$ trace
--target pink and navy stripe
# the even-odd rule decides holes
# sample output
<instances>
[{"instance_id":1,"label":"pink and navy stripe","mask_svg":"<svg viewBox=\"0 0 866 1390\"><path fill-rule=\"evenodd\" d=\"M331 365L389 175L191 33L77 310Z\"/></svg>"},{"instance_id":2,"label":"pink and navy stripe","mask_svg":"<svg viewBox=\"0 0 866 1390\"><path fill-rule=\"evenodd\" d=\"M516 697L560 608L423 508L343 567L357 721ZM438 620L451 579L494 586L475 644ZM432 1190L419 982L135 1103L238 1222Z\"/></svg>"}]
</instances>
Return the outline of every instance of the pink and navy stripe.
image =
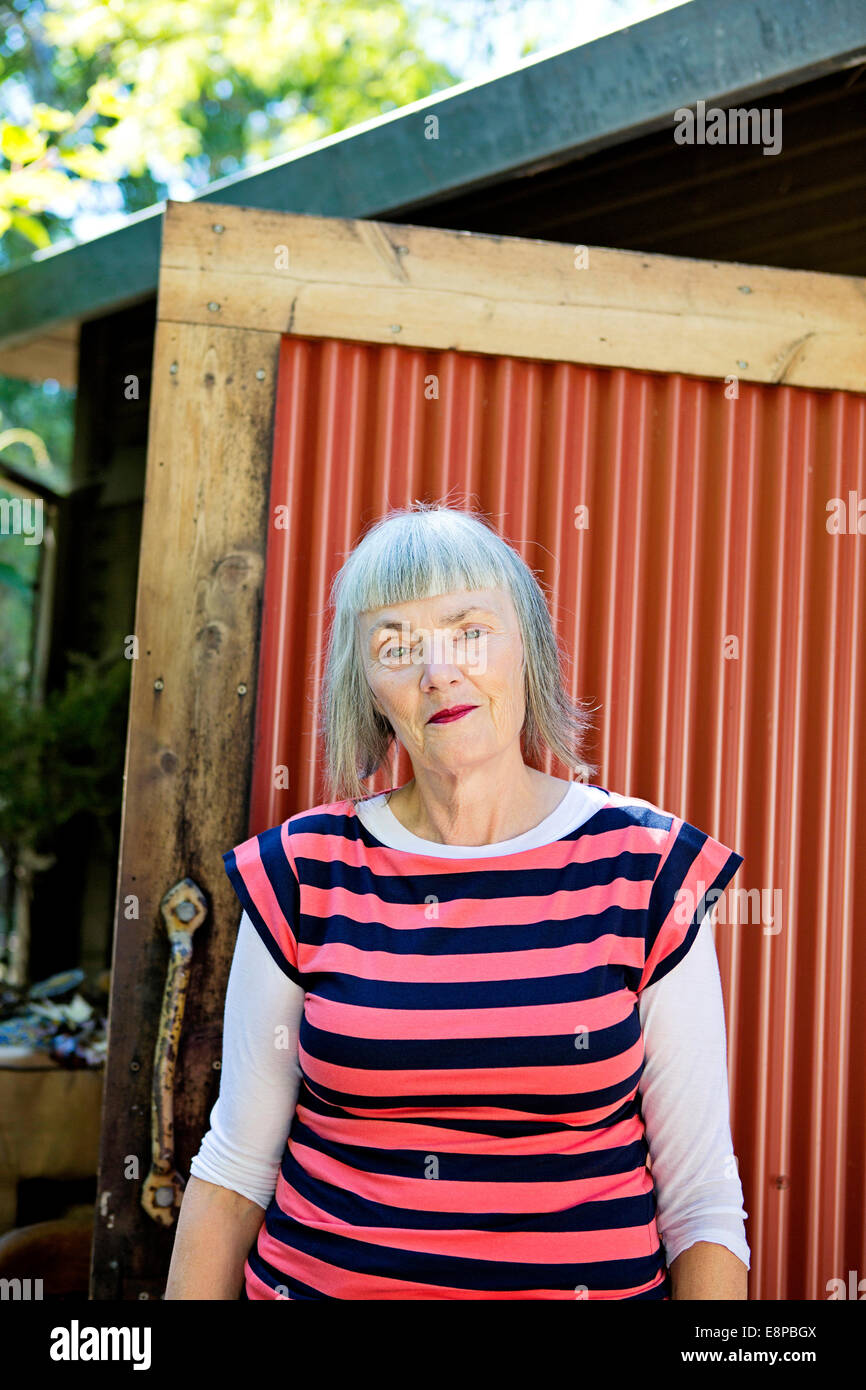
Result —
<instances>
[{"instance_id":1,"label":"pink and navy stripe","mask_svg":"<svg viewBox=\"0 0 866 1390\"><path fill-rule=\"evenodd\" d=\"M253 837L222 856L231 884L276 963L306 993L298 1046L303 1079L273 1198L244 1268L249 1299L665 1299L669 1291L638 1091L645 1056L637 1006L640 990L662 978L687 952L709 907L743 861L740 856L693 826L645 802L609 793L609 800L577 828L550 844L503 856L453 859L386 847L364 827L350 800L317 806ZM676 896L684 887L694 894L694 911L685 915Z\"/></svg>"}]
</instances>

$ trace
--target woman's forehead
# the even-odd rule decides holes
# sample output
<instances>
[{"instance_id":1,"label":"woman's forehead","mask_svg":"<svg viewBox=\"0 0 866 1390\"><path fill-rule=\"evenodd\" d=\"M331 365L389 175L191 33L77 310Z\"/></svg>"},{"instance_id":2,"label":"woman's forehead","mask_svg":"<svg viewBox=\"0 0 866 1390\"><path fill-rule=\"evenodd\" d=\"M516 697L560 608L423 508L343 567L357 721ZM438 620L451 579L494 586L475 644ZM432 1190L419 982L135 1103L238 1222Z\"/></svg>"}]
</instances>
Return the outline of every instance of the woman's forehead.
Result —
<instances>
[{"instance_id":1,"label":"woman's forehead","mask_svg":"<svg viewBox=\"0 0 866 1390\"><path fill-rule=\"evenodd\" d=\"M394 603L359 613L359 620L366 625L381 626L410 622L422 614L436 622L444 624L456 622L475 611L487 611L505 616L512 608L510 595L503 589L489 589L471 590L461 589L420 599Z\"/></svg>"}]
</instances>

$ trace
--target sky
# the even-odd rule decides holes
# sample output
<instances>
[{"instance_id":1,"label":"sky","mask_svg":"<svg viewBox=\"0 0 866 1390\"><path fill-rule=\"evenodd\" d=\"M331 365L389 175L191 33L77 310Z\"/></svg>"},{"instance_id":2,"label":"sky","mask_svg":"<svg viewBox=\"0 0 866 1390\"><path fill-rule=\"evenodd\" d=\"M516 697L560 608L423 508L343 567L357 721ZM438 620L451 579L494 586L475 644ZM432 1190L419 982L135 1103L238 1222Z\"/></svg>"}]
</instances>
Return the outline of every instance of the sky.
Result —
<instances>
[{"instance_id":1,"label":"sky","mask_svg":"<svg viewBox=\"0 0 866 1390\"><path fill-rule=\"evenodd\" d=\"M516 6L511 0L490 0L491 15L484 34L493 44L493 59L473 54L468 36L464 37L463 52L452 37L439 50L435 35L431 30L427 40L427 51L461 72L462 80L483 81L512 69L522 62L521 47L526 36L538 37L540 45L533 58L543 51L574 47L687 2L689 0L525 0ZM461 0L453 0L444 7L457 18L461 13Z\"/></svg>"}]
</instances>

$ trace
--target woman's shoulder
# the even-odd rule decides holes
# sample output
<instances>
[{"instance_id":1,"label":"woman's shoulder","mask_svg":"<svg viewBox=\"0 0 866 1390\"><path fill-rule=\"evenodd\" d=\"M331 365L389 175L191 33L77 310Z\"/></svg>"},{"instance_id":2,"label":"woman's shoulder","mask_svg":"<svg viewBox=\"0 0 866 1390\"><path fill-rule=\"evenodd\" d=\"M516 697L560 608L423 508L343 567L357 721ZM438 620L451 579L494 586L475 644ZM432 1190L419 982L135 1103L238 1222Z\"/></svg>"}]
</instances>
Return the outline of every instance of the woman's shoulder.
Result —
<instances>
[{"instance_id":1,"label":"woman's shoulder","mask_svg":"<svg viewBox=\"0 0 866 1390\"><path fill-rule=\"evenodd\" d=\"M354 815L354 802L350 799L320 803L292 813L284 819L253 833L224 853L222 858L227 859L231 855L240 859L245 856L282 858L293 855L298 842L310 841L312 837L346 833L349 818Z\"/></svg>"},{"instance_id":2,"label":"woman's shoulder","mask_svg":"<svg viewBox=\"0 0 866 1390\"><path fill-rule=\"evenodd\" d=\"M350 797L337 800L324 801L292 813L281 825L282 836L293 844L303 838L343 836L352 838L356 835L359 821L356 811L356 801Z\"/></svg>"},{"instance_id":3,"label":"woman's shoulder","mask_svg":"<svg viewBox=\"0 0 866 1390\"><path fill-rule=\"evenodd\" d=\"M714 888L723 888L744 861L744 856L727 844L727 834L718 840L713 832L647 799L611 792L604 812L605 824L597 828L621 831L618 848L631 852L644 850L658 856L660 891L672 893L690 878L702 883L701 873Z\"/></svg>"},{"instance_id":4,"label":"woman's shoulder","mask_svg":"<svg viewBox=\"0 0 866 1390\"><path fill-rule=\"evenodd\" d=\"M603 791L607 798L601 809L610 813L610 817L620 823L641 826L654 830L662 829L668 830L677 819L676 815L650 800L638 796L618 792L605 788L593 789Z\"/></svg>"},{"instance_id":5,"label":"woman's shoulder","mask_svg":"<svg viewBox=\"0 0 866 1390\"><path fill-rule=\"evenodd\" d=\"M287 824L292 825L308 818L323 817L351 813L356 803L351 797L345 799L322 802L292 813L287 819Z\"/></svg>"}]
</instances>

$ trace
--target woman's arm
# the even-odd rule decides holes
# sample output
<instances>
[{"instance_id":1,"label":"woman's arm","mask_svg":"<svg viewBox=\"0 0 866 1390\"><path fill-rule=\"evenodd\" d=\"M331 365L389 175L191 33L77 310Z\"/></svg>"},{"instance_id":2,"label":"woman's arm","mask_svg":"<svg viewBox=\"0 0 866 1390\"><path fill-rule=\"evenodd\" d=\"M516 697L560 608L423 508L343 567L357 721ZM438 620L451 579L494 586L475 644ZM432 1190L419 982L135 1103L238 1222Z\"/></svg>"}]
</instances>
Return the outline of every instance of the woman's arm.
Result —
<instances>
[{"instance_id":1,"label":"woman's arm","mask_svg":"<svg viewBox=\"0 0 866 1390\"><path fill-rule=\"evenodd\" d=\"M259 1204L232 1190L192 1176L183 1195L164 1300L238 1300L242 1286L244 1262L262 1224L263 1212Z\"/></svg>"},{"instance_id":2,"label":"woman's arm","mask_svg":"<svg viewBox=\"0 0 866 1390\"><path fill-rule=\"evenodd\" d=\"M657 1224L670 1267L673 1299L747 1299L749 1248L745 1238L743 1197L730 1131L724 1008L711 926L707 916L686 956L662 979L644 989L638 999L646 1062L639 1087L657 1202Z\"/></svg>"},{"instance_id":3,"label":"woman's arm","mask_svg":"<svg viewBox=\"0 0 866 1390\"><path fill-rule=\"evenodd\" d=\"M700 1241L686 1248L670 1265L673 1300L745 1300L748 1296L748 1271L742 1261L723 1245Z\"/></svg>"},{"instance_id":4,"label":"woman's arm","mask_svg":"<svg viewBox=\"0 0 866 1390\"><path fill-rule=\"evenodd\" d=\"M303 1010L304 990L286 976L263 943L247 913L242 915L226 993L220 1091L210 1117L211 1126L191 1164L189 1182L182 1202L166 1290L165 1299L237 1299L243 1280L243 1265L259 1231L273 1194L297 1099L301 1077L298 1056L298 1031Z\"/></svg>"}]
</instances>

